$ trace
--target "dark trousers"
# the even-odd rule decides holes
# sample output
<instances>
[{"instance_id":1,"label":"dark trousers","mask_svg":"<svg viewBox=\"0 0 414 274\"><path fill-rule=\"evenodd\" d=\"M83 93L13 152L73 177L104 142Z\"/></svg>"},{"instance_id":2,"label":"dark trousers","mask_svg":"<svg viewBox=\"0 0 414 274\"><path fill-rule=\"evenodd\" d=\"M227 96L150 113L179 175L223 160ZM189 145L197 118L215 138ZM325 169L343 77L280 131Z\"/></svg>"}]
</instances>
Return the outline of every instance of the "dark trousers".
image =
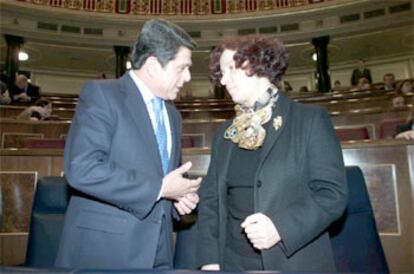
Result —
<instances>
[{"instance_id":1,"label":"dark trousers","mask_svg":"<svg viewBox=\"0 0 414 274\"><path fill-rule=\"evenodd\" d=\"M156 269L172 269L173 267L173 259L171 247L171 236L168 232L169 230L166 226L165 216L163 216L162 221L159 239L153 268Z\"/></svg>"}]
</instances>

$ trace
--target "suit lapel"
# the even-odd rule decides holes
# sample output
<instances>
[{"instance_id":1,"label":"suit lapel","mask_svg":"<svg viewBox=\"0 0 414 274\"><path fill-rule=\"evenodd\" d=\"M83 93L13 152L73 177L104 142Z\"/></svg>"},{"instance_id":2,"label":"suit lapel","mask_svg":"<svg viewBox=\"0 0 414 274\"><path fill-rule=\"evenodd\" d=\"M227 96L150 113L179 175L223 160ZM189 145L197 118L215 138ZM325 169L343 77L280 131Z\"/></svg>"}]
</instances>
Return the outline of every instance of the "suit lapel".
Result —
<instances>
[{"instance_id":1,"label":"suit lapel","mask_svg":"<svg viewBox=\"0 0 414 274\"><path fill-rule=\"evenodd\" d=\"M169 162L169 166L168 170L172 170L173 166L176 162L179 154L177 150L177 149L181 149L178 144L178 138L182 137L181 136L177 136L177 132L176 128L178 121L176 121L176 117L174 115L173 110L173 106L165 101L165 107L166 107L169 119L170 128L171 134L171 154Z\"/></svg>"},{"instance_id":2,"label":"suit lapel","mask_svg":"<svg viewBox=\"0 0 414 274\"><path fill-rule=\"evenodd\" d=\"M279 98L273 111L272 117L269 123L270 123L266 133L267 135L264 142L259 162L258 170L260 170L266 158L270 151L277 141L281 133L284 129L287 122L289 118L288 115L291 103L283 93L279 90ZM278 127L277 131L273 125L273 122L276 117L280 117L282 122L279 128Z\"/></svg>"},{"instance_id":3,"label":"suit lapel","mask_svg":"<svg viewBox=\"0 0 414 274\"><path fill-rule=\"evenodd\" d=\"M120 78L121 84L121 92L125 93L124 103L135 123L135 127L139 132L142 138L140 140L150 151L151 156L147 155L154 159L162 172L162 167L161 160L159 155L157 143L156 139L149 115L147 108L141 94L133 81L127 73Z\"/></svg>"}]
</instances>

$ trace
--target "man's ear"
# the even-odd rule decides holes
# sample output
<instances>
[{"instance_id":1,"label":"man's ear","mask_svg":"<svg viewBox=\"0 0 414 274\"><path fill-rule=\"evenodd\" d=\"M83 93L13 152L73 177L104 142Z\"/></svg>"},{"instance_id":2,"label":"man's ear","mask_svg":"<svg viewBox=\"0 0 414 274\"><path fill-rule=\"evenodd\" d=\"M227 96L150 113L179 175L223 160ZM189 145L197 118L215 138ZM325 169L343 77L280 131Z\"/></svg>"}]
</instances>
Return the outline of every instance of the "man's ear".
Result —
<instances>
[{"instance_id":1,"label":"man's ear","mask_svg":"<svg viewBox=\"0 0 414 274\"><path fill-rule=\"evenodd\" d=\"M147 73L150 77L159 77L162 67L157 58L153 56L151 56L147 58L145 62L145 66Z\"/></svg>"}]
</instances>

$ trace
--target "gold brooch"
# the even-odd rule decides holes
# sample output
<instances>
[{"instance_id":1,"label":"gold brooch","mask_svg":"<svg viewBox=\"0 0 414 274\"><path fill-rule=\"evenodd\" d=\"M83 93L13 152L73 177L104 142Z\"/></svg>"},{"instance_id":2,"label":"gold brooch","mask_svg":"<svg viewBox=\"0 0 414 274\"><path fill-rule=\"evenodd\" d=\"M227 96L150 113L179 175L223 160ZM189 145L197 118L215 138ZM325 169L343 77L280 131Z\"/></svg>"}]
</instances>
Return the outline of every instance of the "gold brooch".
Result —
<instances>
[{"instance_id":1,"label":"gold brooch","mask_svg":"<svg viewBox=\"0 0 414 274\"><path fill-rule=\"evenodd\" d=\"M276 131L282 126L282 117L280 116L278 116L274 118L273 121L273 126Z\"/></svg>"}]
</instances>

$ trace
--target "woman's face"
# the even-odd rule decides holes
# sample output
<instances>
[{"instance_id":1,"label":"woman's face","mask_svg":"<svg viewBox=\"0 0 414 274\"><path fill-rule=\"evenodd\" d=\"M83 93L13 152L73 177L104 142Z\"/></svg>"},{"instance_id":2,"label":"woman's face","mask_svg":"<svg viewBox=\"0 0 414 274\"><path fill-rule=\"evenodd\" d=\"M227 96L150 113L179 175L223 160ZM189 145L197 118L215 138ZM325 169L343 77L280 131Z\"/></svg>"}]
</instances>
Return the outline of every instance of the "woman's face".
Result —
<instances>
[{"instance_id":1,"label":"woman's face","mask_svg":"<svg viewBox=\"0 0 414 274\"><path fill-rule=\"evenodd\" d=\"M412 85L410 81L405 81L402 86L401 88L401 92L404 94L410 93L412 90Z\"/></svg>"},{"instance_id":2,"label":"woman's face","mask_svg":"<svg viewBox=\"0 0 414 274\"><path fill-rule=\"evenodd\" d=\"M255 76L248 76L245 70L235 67L235 62L233 58L236 51L225 49L220 58L220 68L222 75L221 84L225 86L229 93L232 99L235 103L249 106L253 106L256 98L255 94L257 86L258 78Z\"/></svg>"}]
</instances>

